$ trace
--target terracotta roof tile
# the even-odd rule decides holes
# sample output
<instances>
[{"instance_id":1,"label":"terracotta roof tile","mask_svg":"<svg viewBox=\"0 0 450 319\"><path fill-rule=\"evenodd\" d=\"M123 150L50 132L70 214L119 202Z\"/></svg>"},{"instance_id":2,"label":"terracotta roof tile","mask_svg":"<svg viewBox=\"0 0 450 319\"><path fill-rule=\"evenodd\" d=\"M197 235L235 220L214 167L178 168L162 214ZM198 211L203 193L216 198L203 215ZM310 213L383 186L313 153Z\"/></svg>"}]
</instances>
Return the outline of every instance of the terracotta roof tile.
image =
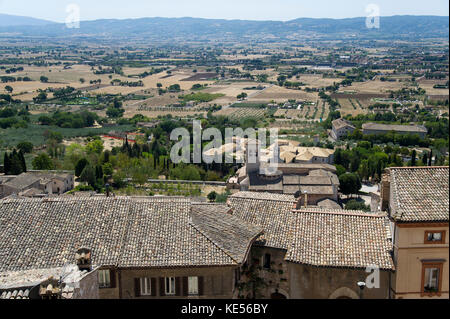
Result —
<instances>
[{"instance_id":1,"label":"terracotta roof tile","mask_svg":"<svg viewBox=\"0 0 450 319\"><path fill-rule=\"evenodd\" d=\"M111 198L101 197L60 197L47 199L31 199L19 198L0 201L0 272L20 270L60 267L73 261L75 251L82 246L92 248L92 262L98 265L128 267L158 267L216 265L234 265L238 263L224 251L231 248L219 247L200 231L201 225L192 224L191 213L192 204L189 199L161 197L136 198L120 197ZM229 215L220 210L212 219ZM230 226L237 221L233 219L228 221ZM244 236L246 240L251 237L251 233ZM239 254L239 246L234 253Z\"/></svg>"},{"instance_id":2,"label":"terracotta roof tile","mask_svg":"<svg viewBox=\"0 0 450 319\"><path fill-rule=\"evenodd\" d=\"M449 221L449 167L414 167L412 168L391 168L390 171L392 199L391 207L392 211L392 216L396 221L405 222Z\"/></svg>"}]
</instances>

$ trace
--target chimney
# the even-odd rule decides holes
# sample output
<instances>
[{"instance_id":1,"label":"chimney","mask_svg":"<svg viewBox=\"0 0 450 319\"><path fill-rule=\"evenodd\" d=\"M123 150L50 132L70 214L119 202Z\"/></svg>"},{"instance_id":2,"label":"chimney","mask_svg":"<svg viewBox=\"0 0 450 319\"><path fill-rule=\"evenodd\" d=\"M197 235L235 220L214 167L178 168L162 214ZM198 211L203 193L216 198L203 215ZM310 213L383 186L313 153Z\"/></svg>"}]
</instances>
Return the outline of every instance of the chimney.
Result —
<instances>
[{"instance_id":1,"label":"chimney","mask_svg":"<svg viewBox=\"0 0 450 319\"><path fill-rule=\"evenodd\" d=\"M305 208L308 208L308 192L306 191L304 192L305 196L305 204L304 202Z\"/></svg>"},{"instance_id":2,"label":"chimney","mask_svg":"<svg viewBox=\"0 0 450 319\"><path fill-rule=\"evenodd\" d=\"M302 193L301 191L297 191L294 196L296 200L296 204L294 208L295 209L301 209L304 205L304 209L308 207L308 195L307 191L305 191ZM302 204L302 199L303 200L303 206Z\"/></svg>"},{"instance_id":3,"label":"chimney","mask_svg":"<svg viewBox=\"0 0 450 319\"><path fill-rule=\"evenodd\" d=\"M391 183L390 176L390 170L386 170L384 175L383 173L382 177L380 194L381 200L381 210L384 211L389 211L390 199L390 181Z\"/></svg>"},{"instance_id":4,"label":"chimney","mask_svg":"<svg viewBox=\"0 0 450 319\"><path fill-rule=\"evenodd\" d=\"M90 272L92 269L91 250L87 248L82 248L78 250L77 251L75 255L76 261L76 266L77 264L79 270L82 271L86 271Z\"/></svg>"},{"instance_id":5,"label":"chimney","mask_svg":"<svg viewBox=\"0 0 450 319\"><path fill-rule=\"evenodd\" d=\"M110 197L110 186L108 182L105 186L106 190L106 196L109 197Z\"/></svg>"},{"instance_id":6,"label":"chimney","mask_svg":"<svg viewBox=\"0 0 450 319\"><path fill-rule=\"evenodd\" d=\"M61 294L61 290L59 280L55 279L54 277L50 277L50 278L41 283L39 289L39 296L43 299L60 299Z\"/></svg>"}]
</instances>

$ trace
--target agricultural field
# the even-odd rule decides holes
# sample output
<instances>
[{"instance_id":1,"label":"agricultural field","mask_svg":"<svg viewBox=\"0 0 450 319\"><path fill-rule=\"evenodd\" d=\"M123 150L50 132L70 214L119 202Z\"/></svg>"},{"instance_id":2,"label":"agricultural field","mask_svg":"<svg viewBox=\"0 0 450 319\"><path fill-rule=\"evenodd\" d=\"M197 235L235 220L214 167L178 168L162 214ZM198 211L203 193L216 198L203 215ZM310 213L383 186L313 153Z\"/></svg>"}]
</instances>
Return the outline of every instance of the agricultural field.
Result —
<instances>
[{"instance_id":1,"label":"agricultural field","mask_svg":"<svg viewBox=\"0 0 450 319\"><path fill-rule=\"evenodd\" d=\"M342 99L338 99L338 101L341 106L341 114L344 116L349 115L356 116L360 114L366 114L368 113L368 109L363 108L361 103L359 99L344 98Z\"/></svg>"},{"instance_id":2,"label":"agricultural field","mask_svg":"<svg viewBox=\"0 0 450 319\"><path fill-rule=\"evenodd\" d=\"M235 120L239 120L245 118L250 118L263 119L268 111L264 109L251 108L237 107L231 107L229 108L220 110L220 111L213 113L214 116L225 116Z\"/></svg>"},{"instance_id":3,"label":"agricultural field","mask_svg":"<svg viewBox=\"0 0 450 319\"><path fill-rule=\"evenodd\" d=\"M281 87L275 85L270 87L256 95L248 98L248 101L253 102L268 102L273 101L276 103L281 103L286 102L290 100L298 100L315 102L319 99L317 93L308 93L304 91L298 90L292 90Z\"/></svg>"}]
</instances>

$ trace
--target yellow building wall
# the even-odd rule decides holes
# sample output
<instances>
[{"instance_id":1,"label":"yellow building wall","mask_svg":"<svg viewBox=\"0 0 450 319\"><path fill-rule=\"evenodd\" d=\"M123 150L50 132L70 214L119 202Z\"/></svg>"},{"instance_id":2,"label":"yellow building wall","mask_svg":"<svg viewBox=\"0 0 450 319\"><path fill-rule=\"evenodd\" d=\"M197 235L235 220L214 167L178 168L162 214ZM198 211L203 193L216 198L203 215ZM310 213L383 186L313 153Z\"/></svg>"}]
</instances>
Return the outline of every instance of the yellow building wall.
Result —
<instances>
[{"instance_id":1,"label":"yellow building wall","mask_svg":"<svg viewBox=\"0 0 450 319\"><path fill-rule=\"evenodd\" d=\"M405 228L396 226L395 232L396 234L394 250L394 258L396 262L396 273L392 283L395 294L395 298L411 299L424 298L429 298L431 297L421 295L422 285L422 260L445 260L443 267L442 280L441 296L434 296L431 298L449 298L449 237L449 228L447 224L447 227L431 227ZM445 244L424 244L425 231L446 231Z\"/></svg>"}]
</instances>

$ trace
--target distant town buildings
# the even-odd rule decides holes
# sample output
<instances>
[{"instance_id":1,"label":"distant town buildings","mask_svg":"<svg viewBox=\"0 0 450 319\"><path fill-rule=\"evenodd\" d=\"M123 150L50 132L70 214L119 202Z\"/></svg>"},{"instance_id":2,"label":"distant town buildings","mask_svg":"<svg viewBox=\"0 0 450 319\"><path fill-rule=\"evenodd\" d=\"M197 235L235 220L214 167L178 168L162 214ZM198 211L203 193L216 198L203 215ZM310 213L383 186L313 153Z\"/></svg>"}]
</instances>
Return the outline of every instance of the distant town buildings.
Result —
<instances>
[{"instance_id":1,"label":"distant town buildings","mask_svg":"<svg viewBox=\"0 0 450 319\"><path fill-rule=\"evenodd\" d=\"M293 195L303 195L307 194L307 204L316 206L325 200L330 200L336 202L337 207L338 196L339 180L336 174L336 168L328 163L334 163L334 150L315 148L296 147L290 142L281 141L278 146L280 150L274 154L280 154L281 161L276 166L276 171L269 171L269 164L263 160L266 153L274 153L274 145L270 146L268 151L258 150L254 159L256 163L250 163L249 156L246 152L246 158L245 165L237 171L237 174L229 179L227 185L228 189L238 189L242 191L260 192L264 192Z\"/></svg>"}]
</instances>

